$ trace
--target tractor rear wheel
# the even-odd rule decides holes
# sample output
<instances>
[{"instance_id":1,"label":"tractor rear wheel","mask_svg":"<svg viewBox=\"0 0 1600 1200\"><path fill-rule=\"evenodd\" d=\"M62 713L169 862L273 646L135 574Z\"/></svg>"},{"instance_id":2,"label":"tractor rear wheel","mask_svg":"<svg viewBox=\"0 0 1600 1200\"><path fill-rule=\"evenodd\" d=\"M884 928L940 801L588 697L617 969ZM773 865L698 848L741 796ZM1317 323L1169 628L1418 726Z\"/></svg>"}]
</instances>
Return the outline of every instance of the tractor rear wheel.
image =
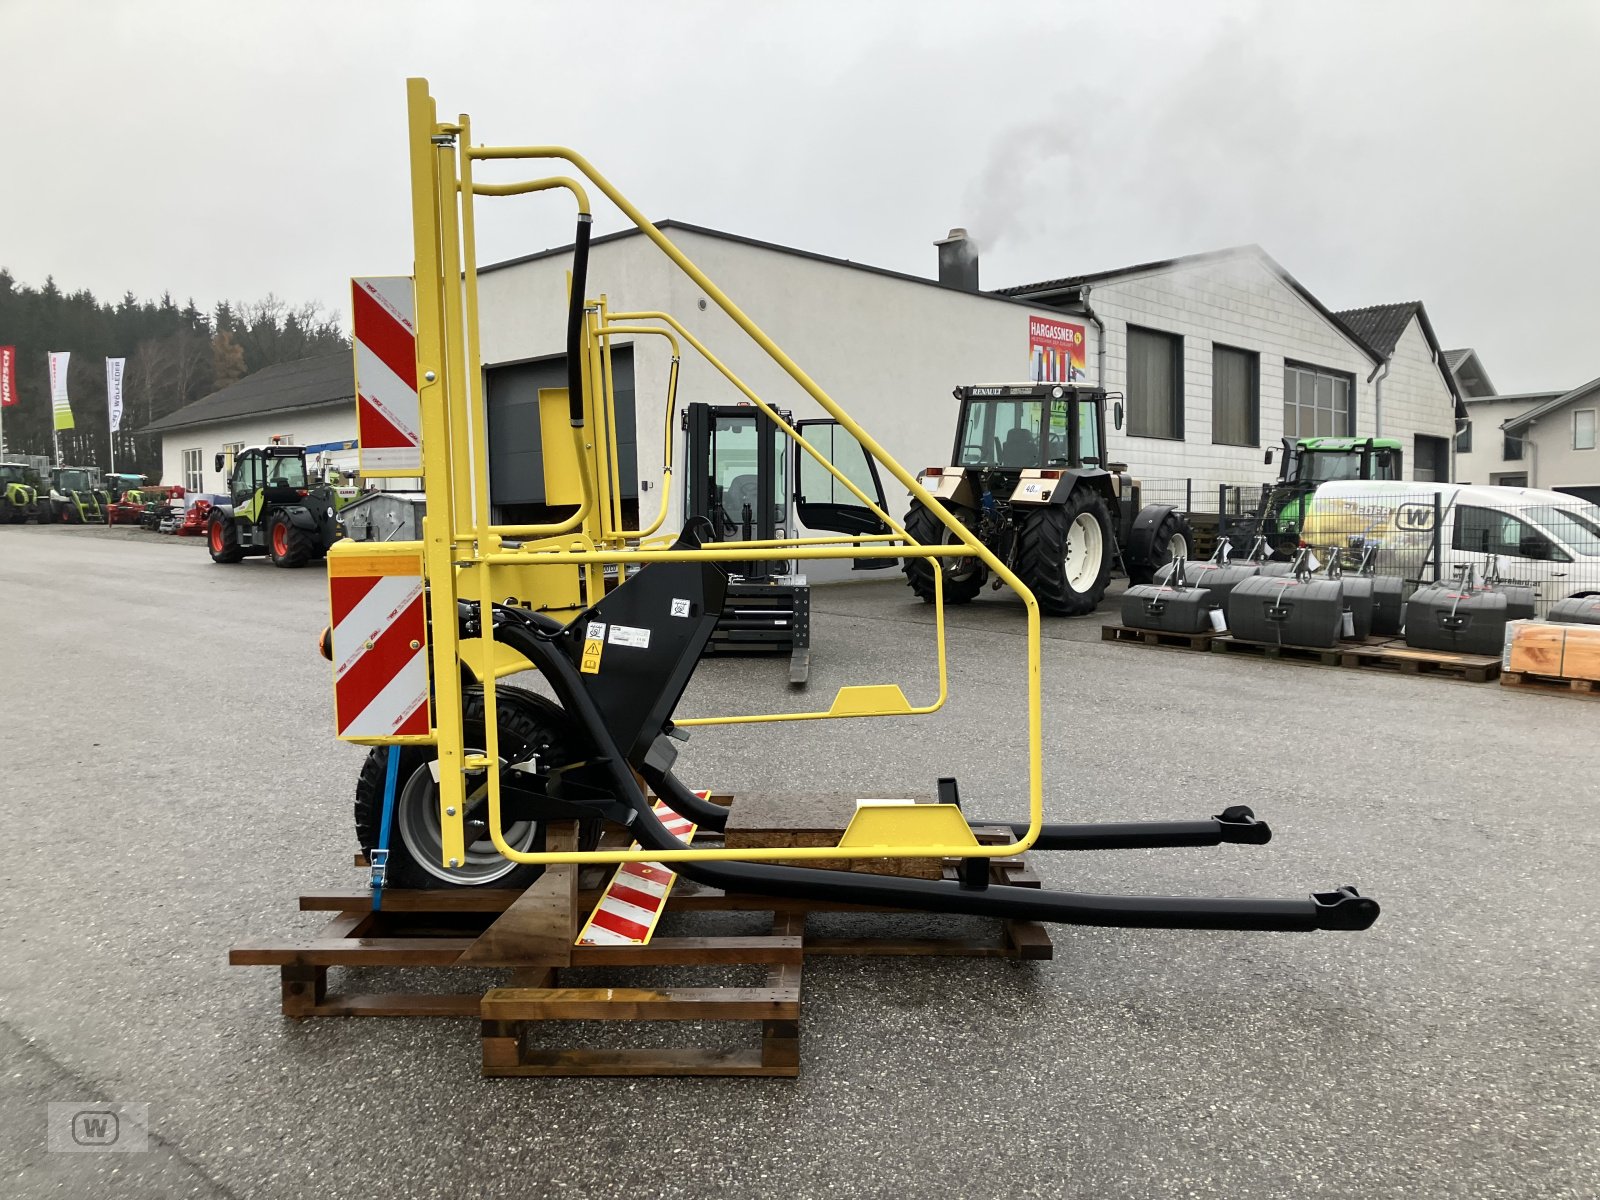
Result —
<instances>
[{"instance_id":1,"label":"tractor rear wheel","mask_svg":"<svg viewBox=\"0 0 1600 1200\"><path fill-rule=\"evenodd\" d=\"M1113 534L1104 498L1086 488L1078 488L1063 503L1039 508L1025 518L1015 571L1034 594L1044 614L1055 616L1073 616L1091 613L1102 600L1108 584Z\"/></svg>"},{"instance_id":2,"label":"tractor rear wheel","mask_svg":"<svg viewBox=\"0 0 1600 1200\"><path fill-rule=\"evenodd\" d=\"M1152 583L1158 571L1178 558L1189 559L1195 541L1194 532L1186 517L1181 512L1173 511L1168 513L1154 531L1147 561L1126 563L1130 586Z\"/></svg>"},{"instance_id":3,"label":"tractor rear wheel","mask_svg":"<svg viewBox=\"0 0 1600 1200\"><path fill-rule=\"evenodd\" d=\"M293 568L301 567L314 556L315 540L312 532L295 526L286 514L279 512L270 518L267 530L268 551L272 562L276 567Z\"/></svg>"},{"instance_id":4,"label":"tractor rear wheel","mask_svg":"<svg viewBox=\"0 0 1600 1200\"><path fill-rule=\"evenodd\" d=\"M208 548L213 562L221 564L230 564L240 562L245 554L239 543L237 525L230 519L215 512L210 519L207 532Z\"/></svg>"},{"instance_id":5,"label":"tractor rear wheel","mask_svg":"<svg viewBox=\"0 0 1600 1200\"><path fill-rule=\"evenodd\" d=\"M527 887L543 873L543 866L516 863L500 855L487 832L487 811L468 809L465 863L453 870L443 866L438 791L431 768L438 758L435 747L401 746L387 860L387 886L404 888ZM541 771L568 764L581 757L571 723L560 707L542 696L503 684L496 688L497 722L501 760L523 758L536 751ZM369 855L379 840L389 748L377 747L369 753L358 778L354 809L357 838L362 851ZM467 753L483 753L485 734L485 704L482 689L472 684L464 692L463 717ZM540 821L519 821L504 826L503 838L513 849L526 852L544 848L544 831ZM483 775L468 776L469 794L482 785Z\"/></svg>"},{"instance_id":6,"label":"tractor rear wheel","mask_svg":"<svg viewBox=\"0 0 1600 1200\"><path fill-rule=\"evenodd\" d=\"M926 603L935 603L934 570L942 570L944 599L946 603L961 604L969 602L980 592L987 576L983 563L976 556L956 558L909 558L902 560L902 569L913 592ZM904 521L905 530L921 545L953 544L959 540L932 511L914 500ZM969 531L976 531L979 516L970 509L956 505L946 505L947 510Z\"/></svg>"}]
</instances>

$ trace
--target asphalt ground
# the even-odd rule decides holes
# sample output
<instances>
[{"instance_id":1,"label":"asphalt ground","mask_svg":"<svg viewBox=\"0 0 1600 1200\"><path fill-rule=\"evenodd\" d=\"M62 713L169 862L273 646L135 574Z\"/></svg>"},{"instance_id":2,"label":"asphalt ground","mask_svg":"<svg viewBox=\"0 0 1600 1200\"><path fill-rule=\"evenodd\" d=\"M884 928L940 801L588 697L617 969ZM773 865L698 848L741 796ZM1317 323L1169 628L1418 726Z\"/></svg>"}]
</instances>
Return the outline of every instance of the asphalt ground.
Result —
<instances>
[{"instance_id":1,"label":"asphalt ground","mask_svg":"<svg viewBox=\"0 0 1600 1200\"><path fill-rule=\"evenodd\" d=\"M1058 928L1054 962L820 958L807 964L800 1080L481 1080L475 1024L457 1020L283 1020L274 970L225 965L234 941L312 932L323 918L294 911L299 891L356 886L349 802L362 751L333 740L327 667L313 650L325 609L323 571L211 565L201 544L119 530L0 527L1 810L7 831L0 872L0 1194L17 1197L571 1196L1590 1197L1600 1194L1596 768L1600 705L1486 686L1100 643L1097 617L1046 625L1044 651L1047 814L1053 819L1201 817L1244 802L1274 824L1270 846L1034 856L1047 885L1120 893L1296 895L1353 882L1383 902L1384 917L1367 933L1257 934ZM949 705L932 717L701 729L684 750L682 776L725 791L813 788L873 797L930 793L937 775L956 774L971 814L1021 816L1025 798L1021 608L999 594L952 613ZM849 682L901 682L915 702L933 693L931 613L892 582L818 589L810 696L791 694L778 661L709 660L692 683L684 715L800 707ZM48 1153L45 1103L80 1099L148 1103L151 1149L143 1154Z\"/></svg>"}]
</instances>

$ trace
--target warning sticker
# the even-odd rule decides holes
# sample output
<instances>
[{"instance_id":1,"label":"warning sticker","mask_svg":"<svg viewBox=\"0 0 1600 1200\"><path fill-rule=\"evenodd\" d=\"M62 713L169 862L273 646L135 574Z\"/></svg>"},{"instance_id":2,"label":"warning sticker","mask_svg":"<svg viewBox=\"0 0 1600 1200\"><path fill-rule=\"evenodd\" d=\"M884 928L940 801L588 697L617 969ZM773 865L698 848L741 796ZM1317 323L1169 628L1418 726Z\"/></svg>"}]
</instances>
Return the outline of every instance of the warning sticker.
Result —
<instances>
[{"instance_id":1,"label":"warning sticker","mask_svg":"<svg viewBox=\"0 0 1600 1200\"><path fill-rule=\"evenodd\" d=\"M673 617L684 618L689 617L691 612L690 600L679 598L674 598L671 603L671 614Z\"/></svg>"},{"instance_id":2,"label":"warning sticker","mask_svg":"<svg viewBox=\"0 0 1600 1200\"><path fill-rule=\"evenodd\" d=\"M634 648L649 648L651 631L647 628L611 625L609 635L610 644L626 646Z\"/></svg>"},{"instance_id":3,"label":"warning sticker","mask_svg":"<svg viewBox=\"0 0 1600 1200\"><path fill-rule=\"evenodd\" d=\"M598 674L604 645L603 638L589 638L585 641L583 653L580 664L580 672L588 674ZM600 628L605 629L602 624Z\"/></svg>"},{"instance_id":4,"label":"warning sticker","mask_svg":"<svg viewBox=\"0 0 1600 1200\"><path fill-rule=\"evenodd\" d=\"M590 621L587 625L586 633L585 635L586 639L605 639L607 627L603 622Z\"/></svg>"}]
</instances>

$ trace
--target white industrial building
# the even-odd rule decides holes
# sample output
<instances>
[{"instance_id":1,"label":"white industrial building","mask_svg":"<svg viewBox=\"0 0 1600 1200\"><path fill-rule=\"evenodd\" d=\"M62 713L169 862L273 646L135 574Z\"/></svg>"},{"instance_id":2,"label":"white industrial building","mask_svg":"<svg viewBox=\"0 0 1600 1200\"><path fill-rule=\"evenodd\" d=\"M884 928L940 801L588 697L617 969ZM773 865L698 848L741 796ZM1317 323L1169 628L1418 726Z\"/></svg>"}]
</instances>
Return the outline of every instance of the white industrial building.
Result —
<instances>
[{"instance_id":1,"label":"white industrial building","mask_svg":"<svg viewBox=\"0 0 1600 1200\"><path fill-rule=\"evenodd\" d=\"M820 384L912 471L950 461L957 410L953 386L1041 377L1097 380L1125 396L1126 426L1110 433L1110 459L1125 462L1166 499L1187 483L1198 500L1220 484L1260 483L1276 474L1263 453L1287 436L1384 434L1404 440L1406 472L1447 480L1458 405L1455 388L1420 303L1346 313L1382 315L1382 348L1374 348L1258 247L1244 247L990 292L977 290L977 260L959 230L939 244L939 279L919 278L668 220L659 227ZM532 404L538 387L561 386L567 247L488 266L480 272L480 325L494 430L498 415ZM594 239L589 276L590 294L604 293L613 311L665 309L677 316L767 400L802 417L822 415L815 404L642 235L630 231ZM658 512L658 478L669 351L662 339L627 336L617 374L634 436L622 455L641 483L634 496L646 523ZM737 403L741 397L709 366L686 351L678 400ZM537 502L537 483L513 492L496 485L500 502ZM891 505L903 506L903 490L889 488Z\"/></svg>"},{"instance_id":2,"label":"white industrial building","mask_svg":"<svg viewBox=\"0 0 1600 1200\"><path fill-rule=\"evenodd\" d=\"M1126 426L1110 432L1108 454L1146 481L1146 497L1215 503L1216 485L1262 483L1277 472L1264 458L1283 436L1384 434L1404 440L1407 473L1448 479L1458 407L1456 390L1420 303L1334 313L1258 247L1249 246L992 291L979 290L977 257L961 230L938 243L936 279L894 272L669 220L659 227L911 472L951 460L958 385L1037 378L1097 381L1124 398ZM571 248L562 247L485 267L479 271L481 348L489 403L492 497L505 519L520 520L542 503L537 389L564 386L565 295ZM163 438L164 480L214 493L224 485L211 466L214 453L282 435L346 466L353 465L356 432L350 357L336 353L263 370L152 425ZM820 408L642 235L632 230L594 239L588 287L615 311L664 310L672 312L766 400L803 418L822 415ZM624 335L614 343L625 504L646 524L658 513L669 349L662 338ZM686 347L677 400L732 404L742 396ZM890 506L904 509L904 491L886 480ZM681 515L682 488L674 490L669 530Z\"/></svg>"}]
</instances>

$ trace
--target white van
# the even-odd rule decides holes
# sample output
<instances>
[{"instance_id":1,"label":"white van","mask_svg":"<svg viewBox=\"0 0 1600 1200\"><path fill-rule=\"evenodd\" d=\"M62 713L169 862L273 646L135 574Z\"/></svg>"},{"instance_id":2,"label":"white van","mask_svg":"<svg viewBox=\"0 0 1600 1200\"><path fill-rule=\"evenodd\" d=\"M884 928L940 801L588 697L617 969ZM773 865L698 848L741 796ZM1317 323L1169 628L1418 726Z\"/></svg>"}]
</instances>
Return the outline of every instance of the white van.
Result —
<instances>
[{"instance_id":1,"label":"white van","mask_svg":"<svg viewBox=\"0 0 1600 1200\"><path fill-rule=\"evenodd\" d=\"M1600 595L1600 508L1569 494L1527 488L1382 481L1339 481L1322 484L1309 503L1300 540L1315 548L1342 547L1348 560L1356 550L1377 545L1376 569L1383 573L1433 579L1434 546L1438 547L1440 579L1453 579L1460 568L1471 566L1481 580L1487 569L1505 582L1535 586L1541 615L1554 602L1572 595Z\"/></svg>"}]
</instances>

